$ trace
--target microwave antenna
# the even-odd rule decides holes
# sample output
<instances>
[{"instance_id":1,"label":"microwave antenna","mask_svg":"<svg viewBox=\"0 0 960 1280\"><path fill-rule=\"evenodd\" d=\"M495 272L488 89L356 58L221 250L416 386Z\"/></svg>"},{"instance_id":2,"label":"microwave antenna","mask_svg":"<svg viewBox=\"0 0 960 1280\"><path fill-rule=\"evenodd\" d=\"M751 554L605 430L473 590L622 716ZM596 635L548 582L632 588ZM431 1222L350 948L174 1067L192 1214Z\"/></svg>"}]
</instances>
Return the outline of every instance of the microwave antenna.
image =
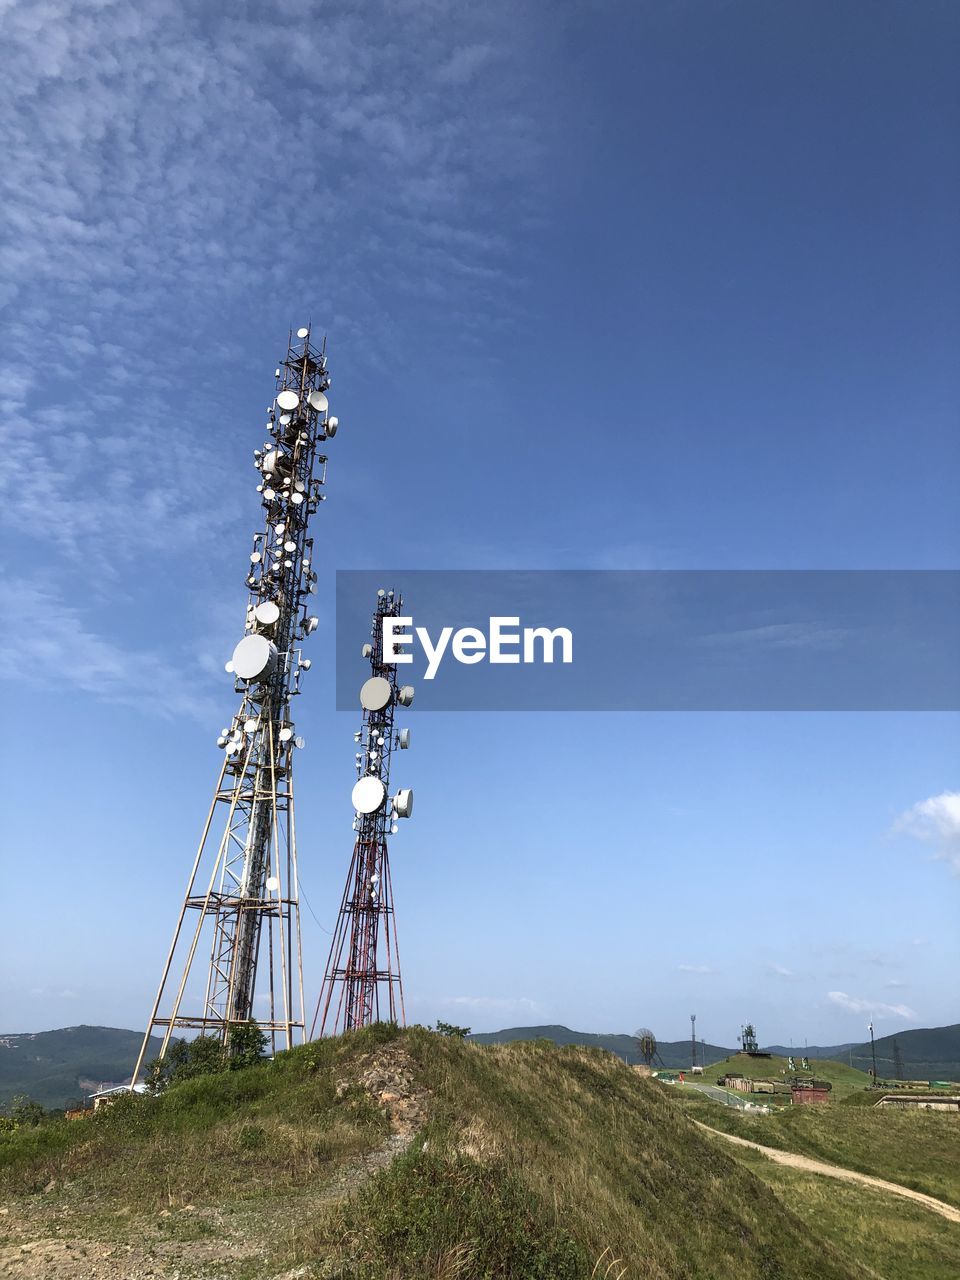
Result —
<instances>
[{"instance_id":1,"label":"microwave antenna","mask_svg":"<svg viewBox=\"0 0 960 1280\"><path fill-rule=\"evenodd\" d=\"M295 757L305 744L294 726L291 705L311 664L300 645L319 625L309 603L318 588L309 523L323 498L327 458L320 446L337 434L338 420L329 413L327 391L330 385L325 348L312 345L309 326L290 334L286 356L276 369L274 398L267 410L266 441L253 453L264 523L254 535L244 580L248 593L242 634L226 667L240 701L234 716L217 738L223 760L131 1083L137 1082L152 1033L162 1035L160 1059L166 1055L175 1028L217 1037L229 1054L234 1030L255 1022L269 1035L274 1049L291 1047L305 1028L293 779Z\"/></svg>"},{"instance_id":2,"label":"microwave antenna","mask_svg":"<svg viewBox=\"0 0 960 1280\"><path fill-rule=\"evenodd\" d=\"M396 592L379 589L371 630L371 641L362 645L361 656L370 663L370 675L360 688L361 728L355 735L357 780L352 790L354 846L323 981L310 1034L312 1039L319 1021L320 1036L358 1028L383 1020L405 1022L405 1017L387 836L397 834L400 820L412 816L413 791L401 790L390 796L390 767L394 749L406 750L410 741L410 729L394 727L396 709L410 707L415 692L412 686L399 684L396 665L383 663L382 619L403 614L403 598Z\"/></svg>"}]
</instances>

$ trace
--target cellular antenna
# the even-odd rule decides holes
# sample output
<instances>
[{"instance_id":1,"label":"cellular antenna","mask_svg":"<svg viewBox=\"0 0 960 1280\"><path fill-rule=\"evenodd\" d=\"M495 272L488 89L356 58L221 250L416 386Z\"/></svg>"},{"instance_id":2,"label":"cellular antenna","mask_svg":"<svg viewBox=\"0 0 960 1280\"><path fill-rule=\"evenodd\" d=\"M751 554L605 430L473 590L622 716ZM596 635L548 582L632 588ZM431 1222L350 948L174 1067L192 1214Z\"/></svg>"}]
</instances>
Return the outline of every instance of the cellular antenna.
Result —
<instances>
[{"instance_id":1,"label":"cellular antenna","mask_svg":"<svg viewBox=\"0 0 960 1280\"><path fill-rule=\"evenodd\" d=\"M267 410L267 442L253 452L265 524L254 536L245 578L248 594L243 633L226 665L241 703L217 740L224 759L131 1083L136 1084L153 1031L162 1032L161 1059L165 1056L175 1027L218 1037L229 1052L232 1030L255 1021L270 1035L273 1048L290 1048L305 1026L293 781L294 758L305 742L295 731L290 705L311 662L302 656L300 642L319 626L308 605L317 588L308 522L322 500L327 458L317 448L335 433L337 422L328 416L326 393L330 383L325 354L311 345L309 328L300 328L276 374L275 398ZM187 927L189 913L195 913L196 925Z\"/></svg>"},{"instance_id":2,"label":"cellular antenna","mask_svg":"<svg viewBox=\"0 0 960 1280\"><path fill-rule=\"evenodd\" d=\"M382 653L382 619L403 614L403 598L392 591L379 590L371 628L371 642L363 644L360 657L369 661L371 675L361 686L359 697L362 713L361 730L354 736L359 748L355 755L357 779L352 792L356 838L336 926L310 1034L313 1039L319 1019L321 1036L361 1027L383 1020L405 1022L405 1018L387 837L399 831L398 819L412 816L413 791L400 790L390 798L390 767L393 749L406 750L410 742L410 729L394 730L395 708L409 706L413 700L413 686L399 684L396 665L385 665Z\"/></svg>"}]
</instances>

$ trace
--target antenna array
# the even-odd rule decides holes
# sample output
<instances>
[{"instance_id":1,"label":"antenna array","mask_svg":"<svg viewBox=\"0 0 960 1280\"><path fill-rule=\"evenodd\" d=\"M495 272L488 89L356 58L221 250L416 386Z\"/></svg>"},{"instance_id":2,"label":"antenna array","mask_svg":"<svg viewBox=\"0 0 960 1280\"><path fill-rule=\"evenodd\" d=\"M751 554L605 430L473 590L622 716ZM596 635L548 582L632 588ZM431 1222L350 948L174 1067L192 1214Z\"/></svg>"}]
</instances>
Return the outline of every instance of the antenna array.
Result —
<instances>
[{"instance_id":1,"label":"antenna array","mask_svg":"<svg viewBox=\"0 0 960 1280\"><path fill-rule=\"evenodd\" d=\"M253 453L265 524L254 536L246 577L248 595L243 634L226 666L241 700L237 712L216 740L224 758L132 1082L139 1077L151 1033L162 1030L162 1059L175 1027L217 1036L229 1050L231 1029L256 1020L270 1035L274 1047L290 1048L305 1022L304 1013L293 779L294 755L305 746L293 723L290 705L310 664L299 644L317 629L319 619L308 610L317 582L308 523L322 500L327 458L317 447L337 434L338 420L330 415L326 392L330 385L325 350L312 346L309 328L300 328L276 374L276 395L267 412L267 441ZM184 928L190 912L196 913L195 928Z\"/></svg>"},{"instance_id":2,"label":"antenna array","mask_svg":"<svg viewBox=\"0 0 960 1280\"><path fill-rule=\"evenodd\" d=\"M352 826L356 837L336 927L310 1035L314 1035L319 1018L321 1035L360 1027L384 1019L405 1021L387 836L398 832L398 819L412 816L413 791L401 790L389 797L392 750L409 747L410 729L394 730L396 707L407 707L413 702L414 687L399 685L396 666L382 662L382 618L403 614L403 597L381 588L373 616L370 642L363 645L360 656L369 660L371 673L360 689L360 703L363 710L361 729L355 734L357 779L351 796L355 812Z\"/></svg>"}]
</instances>

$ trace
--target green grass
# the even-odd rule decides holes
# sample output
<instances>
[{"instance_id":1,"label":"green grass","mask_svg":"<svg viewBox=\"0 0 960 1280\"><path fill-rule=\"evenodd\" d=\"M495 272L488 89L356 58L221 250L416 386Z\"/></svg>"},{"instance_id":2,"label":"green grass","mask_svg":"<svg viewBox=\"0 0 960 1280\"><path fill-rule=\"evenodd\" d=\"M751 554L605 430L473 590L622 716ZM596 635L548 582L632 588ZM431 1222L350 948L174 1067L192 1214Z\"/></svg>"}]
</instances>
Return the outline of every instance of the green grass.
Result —
<instances>
[{"instance_id":1,"label":"green grass","mask_svg":"<svg viewBox=\"0 0 960 1280\"><path fill-rule=\"evenodd\" d=\"M762 1144L806 1155L898 1183L926 1193L960 1207L960 1117L954 1113L842 1106L793 1106L764 1115L741 1113L686 1090L679 1096L683 1106L704 1123Z\"/></svg>"},{"instance_id":2,"label":"green grass","mask_svg":"<svg viewBox=\"0 0 960 1280\"><path fill-rule=\"evenodd\" d=\"M138 1204L161 1207L226 1196L246 1197L323 1177L345 1161L381 1142L389 1128L381 1111L358 1086L337 1097L336 1081L358 1056L397 1034L395 1029L376 1027L345 1040L318 1042L278 1058L273 1064L189 1080L156 1097L124 1096L89 1120L54 1121L0 1136L0 1191L36 1193L50 1184L79 1184L106 1204Z\"/></svg>"},{"instance_id":3,"label":"green grass","mask_svg":"<svg viewBox=\"0 0 960 1280\"><path fill-rule=\"evenodd\" d=\"M860 1261L865 1270L861 1274L886 1280L943 1280L960 1275L960 1228L921 1206L872 1189L782 1167L760 1155L744 1151L741 1162L761 1177L789 1210L807 1222L812 1233Z\"/></svg>"},{"instance_id":4,"label":"green grass","mask_svg":"<svg viewBox=\"0 0 960 1280\"><path fill-rule=\"evenodd\" d=\"M815 1078L830 1081L833 1086L831 1100L839 1100L855 1092L867 1089L872 1083L870 1076L841 1062L825 1059L810 1059L810 1070L806 1072L799 1070L800 1056L795 1057L795 1070L790 1072L787 1057L754 1058L745 1054L737 1053L704 1069L702 1079L704 1083L715 1083L720 1076L728 1073L741 1075L751 1079L791 1080L794 1076Z\"/></svg>"},{"instance_id":5,"label":"green grass","mask_svg":"<svg viewBox=\"0 0 960 1280\"><path fill-rule=\"evenodd\" d=\"M0 1188L22 1200L14 1219L41 1233L53 1223L87 1242L107 1238L161 1251L184 1236L198 1240L191 1275L219 1275L215 1246L218 1231L237 1245L230 1275L274 1275L299 1264L308 1275L355 1280L510 1280L591 1280L653 1280L851 1280L864 1274L842 1245L818 1242L802 1219L716 1139L697 1130L672 1088L644 1079L605 1051L538 1042L484 1047L414 1029L379 1027L281 1054L273 1065L190 1080L155 1099L126 1098L93 1120L44 1125L0 1138ZM389 1121L359 1081L372 1060L401 1056L428 1118L407 1152L371 1176L362 1175L357 1159L384 1147ZM160 1206L186 1216L156 1227Z\"/></svg>"}]
</instances>

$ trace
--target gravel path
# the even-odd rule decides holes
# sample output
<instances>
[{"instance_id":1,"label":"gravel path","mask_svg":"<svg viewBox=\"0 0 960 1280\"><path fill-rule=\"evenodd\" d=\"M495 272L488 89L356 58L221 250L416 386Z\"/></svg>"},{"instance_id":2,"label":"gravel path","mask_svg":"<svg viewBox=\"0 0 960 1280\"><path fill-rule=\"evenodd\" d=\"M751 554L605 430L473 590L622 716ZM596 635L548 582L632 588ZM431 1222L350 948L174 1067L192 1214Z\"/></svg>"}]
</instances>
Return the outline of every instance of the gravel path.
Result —
<instances>
[{"instance_id":1,"label":"gravel path","mask_svg":"<svg viewBox=\"0 0 960 1280\"><path fill-rule=\"evenodd\" d=\"M889 1181L790 1152L765 1146L749 1140L717 1130L698 1121L693 1121L698 1127L727 1141L759 1152L777 1163L803 1171L859 1183L906 1198L924 1205L953 1223L960 1223L960 1209L926 1194Z\"/></svg>"}]
</instances>

